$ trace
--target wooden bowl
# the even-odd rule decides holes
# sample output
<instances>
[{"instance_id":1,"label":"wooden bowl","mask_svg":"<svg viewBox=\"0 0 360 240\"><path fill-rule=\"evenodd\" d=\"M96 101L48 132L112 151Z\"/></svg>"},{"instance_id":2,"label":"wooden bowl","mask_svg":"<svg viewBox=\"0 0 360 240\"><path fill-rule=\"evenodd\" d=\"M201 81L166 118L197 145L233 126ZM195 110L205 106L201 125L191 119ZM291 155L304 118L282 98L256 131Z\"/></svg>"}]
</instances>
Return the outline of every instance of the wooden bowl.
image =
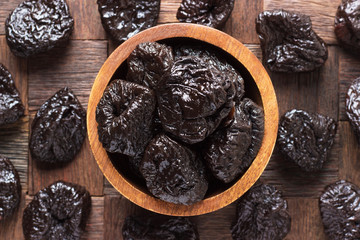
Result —
<instances>
[{"instance_id":1,"label":"wooden bowl","mask_svg":"<svg viewBox=\"0 0 360 240\"><path fill-rule=\"evenodd\" d=\"M100 70L96 78L92 88L89 100L87 114L87 127L91 148L97 162L101 170L110 183L125 197L134 203L144 208L161 214L177 216L190 216L208 213L224 207L235 201L247 191L258 179L267 165L271 155L277 138L278 122L278 109L276 97L271 80L263 66L256 56L241 43L232 37L218 30L200 25L179 23L175 24L168 24L157 26L139 33L122 44L109 56ZM265 119L265 131L261 148L252 164L243 176L233 184L221 189L216 190L206 196L204 200L190 206L181 205L165 202L152 196L145 187L138 184L125 176L124 172L118 171L109 157L99 140L95 115L96 107L106 87L111 79L118 75L118 72L125 68L123 63L139 43L151 41L174 41L179 38L184 39L196 39L194 41L200 41L208 43L228 53L228 58L232 59L234 67L241 72L245 80L245 87L247 94L250 94L252 99L263 106Z\"/></svg>"}]
</instances>

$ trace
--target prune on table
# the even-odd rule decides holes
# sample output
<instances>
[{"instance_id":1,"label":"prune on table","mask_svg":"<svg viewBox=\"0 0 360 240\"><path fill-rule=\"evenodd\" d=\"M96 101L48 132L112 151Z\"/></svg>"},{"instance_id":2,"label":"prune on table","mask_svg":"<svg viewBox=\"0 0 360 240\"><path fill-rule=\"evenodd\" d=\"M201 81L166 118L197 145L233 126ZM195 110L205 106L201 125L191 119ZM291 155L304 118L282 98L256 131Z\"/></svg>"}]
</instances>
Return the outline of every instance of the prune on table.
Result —
<instances>
[{"instance_id":1,"label":"prune on table","mask_svg":"<svg viewBox=\"0 0 360 240\"><path fill-rule=\"evenodd\" d=\"M5 218L13 214L15 210L19 205L21 198L21 186L19 176L17 171L10 161L10 160L0 155L0 221Z\"/></svg>"},{"instance_id":2,"label":"prune on table","mask_svg":"<svg viewBox=\"0 0 360 240\"><path fill-rule=\"evenodd\" d=\"M183 0L178 10L176 15L177 19L181 22L195 23L207 26L216 28L220 28L224 26L232 11L234 7L234 0Z\"/></svg>"},{"instance_id":3,"label":"prune on table","mask_svg":"<svg viewBox=\"0 0 360 240\"><path fill-rule=\"evenodd\" d=\"M126 77L128 81L143 85L152 89L156 89L169 75L174 62L174 58L171 47L155 42L146 42L138 45L130 55L127 60L128 68L128 72Z\"/></svg>"},{"instance_id":4,"label":"prune on table","mask_svg":"<svg viewBox=\"0 0 360 240\"><path fill-rule=\"evenodd\" d=\"M66 87L57 92L43 104L37 112L32 123L30 142L30 146L29 146L32 158L38 162L42 163L59 164L71 161L79 151L86 136L86 113L79 101L72 91Z\"/></svg>"},{"instance_id":5,"label":"prune on table","mask_svg":"<svg viewBox=\"0 0 360 240\"><path fill-rule=\"evenodd\" d=\"M360 77L353 81L347 92L346 99L346 113L348 118L357 137L359 142L360 142Z\"/></svg>"},{"instance_id":6,"label":"prune on table","mask_svg":"<svg viewBox=\"0 0 360 240\"><path fill-rule=\"evenodd\" d=\"M335 23L335 34L342 47L343 47L353 53L360 55L360 2L357 0L343 0L339 6L336 14Z\"/></svg>"},{"instance_id":7,"label":"prune on table","mask_svg":"<svg viewBox=\"0 0 360 240\"><path fill-rule=\"evenodd\" d=\"M160 0L154 0L150 1L144 0L97 0L98 8L101 18L102 24L104 28L111 36L115 40L121 43L139 32L156 25L158 18L160 10Z\"/></svg>"},{"instance_id":8,"label":"prune on table","mask_svg":"<svg viewBox=\"0 0 360 240\"><path fill-rule=\"evenodd\" d=\"M73 30L74 21L70 14L68 6L65 0L36 0L26 0L16 7L6 20L5 26L7 42L11 50L16 56L23 57L28 57L43 52L45 52L67 41L69 38Z\"/></svg>"},{"instance_id":9,"label":"prune on table","mask_svg":"<svg viewBox=\"0 0 360 240\"><path fill-rule=\"evenodd\" d=\"M238 240L252 240L256 239L267 240L280 240L284 238L290 230L291 226L291 218L288 211L287 201L281 197L281 192L273 186L264 184L253 186L243 197L241 197L237 204L237 217L236 222L232 227L232 238Z\"/></svg>"},{"instance_id":10,"label":"prune on table","mask_svg":"<svg viewBox=\"0 0 360 240\"><path fill-rule=\"evenodd\" d=\"M16 122L24 113L24 107L21 101L19 93L16 87L11 74L4 65L0 64L0 125Z\"/></svg>"},{"instance_id":11,"label":"prune on table","mask_svg":"<svg viewBox=\"0 0 360 240\"><path fill-rule=\"evenodd\" d=\"M180 144L164 134L160 134L155 137L148 145L145 151L143 159L140 166L140 170L144 178L145 178L147 187L152 194L162 200L177 204L190 205L203 199L208 187L208 183L205 177L205 169L196 153L185 146Z\"/></svg>"},{"instance_id":12,"label":"prune on table","mask_svg":"<svg viewBox=\"0 0 360 240\"><path fill-rule=\"evenodd\" d=\"M133 157L140 154L145 150L146 146L153 136L154 118L154 114L156 102L155 93L150 89L144 86L122 80L113 80L106 89L96 109L96 119L98 126L99 139L105 149L110 152L123 154Z\"/></svg>"},{"instance_id":13,"label":"prune on table","mask_svg":"<svg viewBox=\"0 0 360 240\"><path fill-rule=\"evenodd\" d=\"M82 186L76 184L58 181L39 191L34 197L32 201L28 204L23 213L22 225L24 236L26 240L51 239L80 239L81 234L85 229L88 218L91 208L91 198L89 192Z\"/></svg>"},{"instance_id":14,"label":"prune on table","mask_svg":"<svg viewBox=\"0 0 360 240\"><path fill-rule=\"evenodd\" d=\"M274 10L272 11L265 11L259 14L256 20L256 30L259 36L264 62L271 71L278 72L301 72L312 71L324 64L328 56L328 51L325 42L313 31L311 21L309 16L297 12L293 12L282 10Z\"/></svg>"},{"instance_id":15,"label":"prune on table","mask_svg":"<svg viewBox=\"0 0 360 240\"><path fill-rule=\"evenodd\" d=\"M358 186L344 180L341 180L326 187L325 191L320 197L319 203L322 220L326 234L330 240L349 240L360 239L360 190Z\"/></svg>"},{"instance_id":16,"label":"prune on table","mask_svg":"<svg viewBox=\"0 0 360 240\"><path fill-rule=\"evenodd\" d=\"M124 240L157 240L161 239L174 240L198 240L199 237L196 226L189 220L186 218L177 217L175 218L171 218L160 224L158 220L150 219L145 219L142 217L132 216L128 216L125 220L122 230L122 233Z\"/></svg>"},{"instance_id":17,"label":"prune on table","mask_svg":"<svg viewBox=\"0 0 360 240\"><path fill-rule=\"evenodd\" d=\"M202 141L209 135L219 126L223 119L227 117L234 105L235 88L233 83L229 76L223 73L198 57L192 56L179 57L175 62L171 70L171 73L163 85L157 89L158 109L159 116L164 130L168 132L177 138L187 143L193 144Z\"/></svg>"},{"instance_id":18,"label":"prune on table","mask_svg":"<svg viewBox=\"0 0 360 240\"><path fill-rule=\"evenodd\" d=\"M315 113L311 113L301 110L294 109L284 114L286 115L281 118L278 135L278 143L281 153L294 162L303 170L309 172L319 171L322 167L327 158L334 141L337 126L335 119Z\"/></svg>"}]
</instances>

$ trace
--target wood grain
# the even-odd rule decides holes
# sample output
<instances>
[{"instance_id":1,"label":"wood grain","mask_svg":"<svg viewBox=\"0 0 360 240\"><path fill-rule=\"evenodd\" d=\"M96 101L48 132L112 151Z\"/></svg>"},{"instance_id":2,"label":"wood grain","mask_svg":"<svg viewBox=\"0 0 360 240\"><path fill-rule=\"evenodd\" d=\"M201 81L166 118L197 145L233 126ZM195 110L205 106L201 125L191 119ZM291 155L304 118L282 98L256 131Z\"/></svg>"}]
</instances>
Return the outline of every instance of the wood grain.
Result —
<instances>
[{"instance_id":1,"label":"wood grain","mask_svg":"<svg viewBox=\"0 0 360 240\"><path fill-rule=\"evenodd\" d=\"M158 20L158 24L173 23L179 22L176 17L176 13L181 4L182 0L167 0L165 1L161 1L159 18Z\"/></svg>"},{"instance_id":2,"label":"wood grain","mask_svg":"<svg viewBox=\"0 0 360 240\"><path fill-rule=\"evenodd\" d=\"M89 218L86 227L85 231L81 237L81 239L86 240L84 239L98 240L107 239L109 238L104 238L104 233L105 235L104 228L104 208L105 210L104 201L104 197L92 197L91 202L92 200L92 206Z\"/></svg>"},{"instance_id":3,"label":"wood grain","mask_svg":"<svg viewBox=\"0 0 360 240\"><path fill-rule=\"evenodd\" d=\"M314 30L326 43L331 44L338 44L334 32L334 22L337 9L341 2L341 0L326 0L328 1L320 0L264 0L264 10L284 9L291 11L297 11L303 14L309 15L312 21Z\"/></svg>"}]
</instances>

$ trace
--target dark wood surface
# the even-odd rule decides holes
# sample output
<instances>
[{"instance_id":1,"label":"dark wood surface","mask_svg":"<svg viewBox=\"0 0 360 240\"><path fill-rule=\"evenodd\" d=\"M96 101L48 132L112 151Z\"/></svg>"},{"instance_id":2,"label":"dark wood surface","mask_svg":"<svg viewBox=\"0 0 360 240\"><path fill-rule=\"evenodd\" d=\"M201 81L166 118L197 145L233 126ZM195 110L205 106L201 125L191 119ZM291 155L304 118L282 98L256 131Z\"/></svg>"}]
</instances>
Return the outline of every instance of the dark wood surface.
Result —
<instances>
[{"instance_id":1,"label":"dark wood surface","mask_svg":"<svg viewBox=\"0 0 360 240\"><path fill-rule=\"evenodd\" d=\"M47 98L66 85L70 86L79 97L82 104L86 106L92 83L103 62L116 46L106 35L101 25L95 0L68 0L71 12L75 19L75 30L68 45L30 59L21 59L13 56L7 47L4 35L4 21L13 8L17 6L20 0L0 1L0 62L4 63L12 73L26 108L26 116L16 123L0 128L0 153L11 159L20 174L23 192L23 199L17 212L10 218L0 223L0 239L22 239L21 217L23 209L37 191L55 180L60 179L79 183L86 186L92 194L93 209L83 239L121 239L121 228L125 217L131 213L146 214L150 213L136 206L116 192L101 174L89 149L89 144L85 143L81 152L72 163L61 169L46 171L33 164L28 153L28 142L31 120L37 109ZM274 184L281 190L288 201L292 222L291 231L285 239L325 239L318 206L318 198L325 185L340 179L346 179L360 186L360 151L359 144L344 113L344 103L346 91L353 79L360 76L360 59L346 53L338 46L333 31L334 16L340 0L235 0L235 8L224 30L242 42L261 59L261 53L254 25L254 19L261 10L280 8L299 11L309 14L314 24L314 28L329 46L329 58L323 67L311 73L293 74L270 74L277 94L280 114L292 108L300 108L328 115L338 120L337 136L329 158L322 171L316 174L304 174L296 166L282 158L276 148L268 166L261 178L263 182ZM235 216L235 203L213 213L190 218L198 224L201 239L231 239L229 228ZM175 14L181 0L162 0L159 24L176 21Z\"/></svg>"}]
</instances>

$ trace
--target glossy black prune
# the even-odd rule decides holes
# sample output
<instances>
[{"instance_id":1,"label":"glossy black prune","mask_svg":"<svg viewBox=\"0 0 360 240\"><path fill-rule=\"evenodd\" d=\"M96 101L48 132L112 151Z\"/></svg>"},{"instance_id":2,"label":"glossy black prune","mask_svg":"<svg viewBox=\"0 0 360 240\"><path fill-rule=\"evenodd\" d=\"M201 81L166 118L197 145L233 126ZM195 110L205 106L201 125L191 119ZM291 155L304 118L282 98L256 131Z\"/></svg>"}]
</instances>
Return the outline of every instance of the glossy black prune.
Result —
<instances>
[{"instance_id":1,"label":"glossy black prune","mask_svg":"<svg viewBox=\"0 0 360 240\"><path fill-rule=\"evenodd\" d=\"M155 137L148 145L145 151L143 159L140 166L140 170L144 178L145 178L147 187L154 196L168 202L171 202L177 204L190 205L203 199L208 187L208 183L205 177L205 170L200 159L195 152L173 140L164 134L160 134Z\"/></svg>"},{"instance_id":2,"label":"glossy black prune","mask_svg":"<svg viewBox=\"0 0 360 240\"><path fill-rule=\"evenodd\" d=\"M360 142L360 77L353 81L347 92L346 99L346 113L349 120L354 131L355 132L359 142Z\"/></svg>"},{"instance_id":3,"label":"glossy black prune","mask_svg":"<svg viewBox=\"0 0 360 240\"><path fill-rule=\"evenodd\" d=\"M325 232L329 239L330 240L351 240L360 239L360 190L358 186L344 180L341 180L326 187L325 191L320 197L319 206L320 204L320 210Z\"/></svg>"},{"instance_id":4,"label":"glossy black prune","mask_svg":"<svg viewBox=\"0 0 360 240\"><path fill-rule=\"evenodd\" d=\"M128 68L128 72L126 77L128 81L143 85L152 89L156 89L162 82L164 78L165 80L169 75L174 62L174 58L171 47L155 42L146 42L138 45L133 51L130 55L127 60Z\"/></svg>"},{"instance_id":5,"label":"glossy black prune","mask_svg":"<svg viewBox=\"0 0 360 240\"><path fill-rule=\"evenodd\" d=\"M256 20L256 30L259 36L261 46L263 55L263 61L270 70L276 72L301 72L312 71L324 64L328 56L328 51L325 42L313 31L311 21L309 16L297 12L293 12L282 10L274 10L261 12Z\"/></svg>"},{"instance_id":6,"label":"glossy black prune","mask_svg":"<svg viewBox=\"0 0 360 240\"><path fill-rule=\"evenodd\" d=\"M57 92L43 104L37 112L32 123L31 131L30 144L29 146L32 158L38 162L43 163L48 163L52 164L59 163L65 163L71 161L79 151L86 136L86 113L79 101L72 91L66 87Z\"/></svg>"},{"instance_id":7,"label":"glossy black prune","mask_svg":"<svg viewBox=\"0 0 360 240\"><path fill-rule=\"evenodd\" d=\"M10 161L10 160L0 155L0 221L5 218L12 215L17 207L18 207L21 199L21 186L19 176L17 171Z\"/></svg>"},{"instance_id":8,"label":"glossy black prune","mask_svg":"<svg viewBox=\"0 0 360 240\"><path fill-rule=\"evenodd\" d=\"M15 84L10 73L4 65L0 64L0 125L16 122L20 117L24 115L24 107L21 101L19 92L16 88Z\"/></svg>"},{"instance_id":9,"label":"glossy black prune","mask_svg":"<svg viewBox=\"0 0 360 240\"><path fill-rule=\"evenodd\" d=\"M128 216L125 220L122 230L122 233L124 240L188 240L198 240L199 238L196 226L192 222L186 218L176 217L178 218L171 218L160 224L158 221L151 219L144 219L144 217Z\"/></svg>"},{"instance_id":10,"label":"glossy black prune","mask_svg":"<svg viewBox=\"0 0 360 240\"><path fill-rule=\"evenodd\" d=\"M160 0L150 0L152 1L144 0L97 0L98 8L101 18L102 24L104 28L111 36L115 40L121 43L139 32L156 25L158 18L160 10Z\"/></svg>"},{"instance_id":11,"label":"glossy black prune","mask_svg":"<svg viewBox=\"0 0 360 240\"><path fill-rule=\"evenodd\" d=\"M274 186L263 184L252 187L243 197L241 197L237 204L237 217L236 222L232 227L232 238L235 240L280 240L284 238L290 230L291 226L291 218L288 212L287 201L282 198L281 193Z\"/></svg>"},{"instance_id":12,"label":"glossy black prune","mask_svg":"<svg viewBox=\"0 0 360 240\"><path fill-rule=\"evenodd\" d=\"M65 0L26 0L19 5L9 16L6 20L5 26L7 42L11 50L16 56L23 57L28 57L42 52L46 52L56 46L61 44L69 39L73 29L74 21L70 14L68 6Z\"/></svg>"},{"instance_id":13,"label":"glossy black prune","mask_svg":"<svg viewBox=\"0 0 360 240\"><path fill-rule=\"evenodd\" d=\"M214 132L224 118L227 117L234 105L233 99L235 95L235 88L231 79L227 76L198 57L192 56L179 57L175 62L171 70L171 73L165 84L157 89L158 105L158 112L164 130L170 133L177 138L187 143L193 144L202 141L209 135Z\"/></svg>"},{"instance_id":14,"label":"glossy black prune","mask_svg":"<svg viewBox=\"0 0 360 240\"><path fill-rule=\"evenodd\" d=\"M22 225L24 236L26 240L51 239L66 239L71 240L80 239L81 234L85 230L86 224L91 208L91 198L89 192L82 186L76 184L59 181L39 191L34 197L32 201L28 204L23 213Z\"/></svg>"},{"instance_id":15,"label":"glossy black prune","mask_svg":"<svg viewBox=\"0 0 360 240\"><path fill-rule=\"evenodd\" d=\"M234 7L234 0L183 0L178 10L176 15L177 19L181 22L195 23L200 24L207 26L216 28L220 28L224 26L232 11Z\"/></svg>"},{"instance_id":16,"label":"glossy black prune","mask_svg":"<svg viewBox=\"0 0 360 240\"><path fill-rule=\"evenodd\" d=\"M341 46L353 53L359 56L360 52L360 1L356 0L343 0L339 6L336 14L335 23L335 34Z\"/></svg>"},{"instance_id":17,"label":"glossy black prune","mask_svg":"<svg viewBox=\"0 0 360 240\"><path fill-rule=\"evenodd\" d=\"M334 141L337 125L335 119L315 113L311 113L301 110L294 109L284 114L280 121L278 136L277 140L281 153L294 162L303 170L309 172L318 171L322 168L323 164L326 160Z\"/></svg>"},{"instance_id":18,"label":"glossy black prune","mask_svg":"<svg viewBox=\"0 0 360 240\"><path fill-rule=\"evenodd\" d=\"M144 151L146 146L153 136L153 121L156 102L155 93L150 89L144 86L122 80L113 80L106 89L96 108L96 119L98 126L99 139L105 149L110 152L124 154L133 157L140 154Z\"/></svg>"}]
</instances>

